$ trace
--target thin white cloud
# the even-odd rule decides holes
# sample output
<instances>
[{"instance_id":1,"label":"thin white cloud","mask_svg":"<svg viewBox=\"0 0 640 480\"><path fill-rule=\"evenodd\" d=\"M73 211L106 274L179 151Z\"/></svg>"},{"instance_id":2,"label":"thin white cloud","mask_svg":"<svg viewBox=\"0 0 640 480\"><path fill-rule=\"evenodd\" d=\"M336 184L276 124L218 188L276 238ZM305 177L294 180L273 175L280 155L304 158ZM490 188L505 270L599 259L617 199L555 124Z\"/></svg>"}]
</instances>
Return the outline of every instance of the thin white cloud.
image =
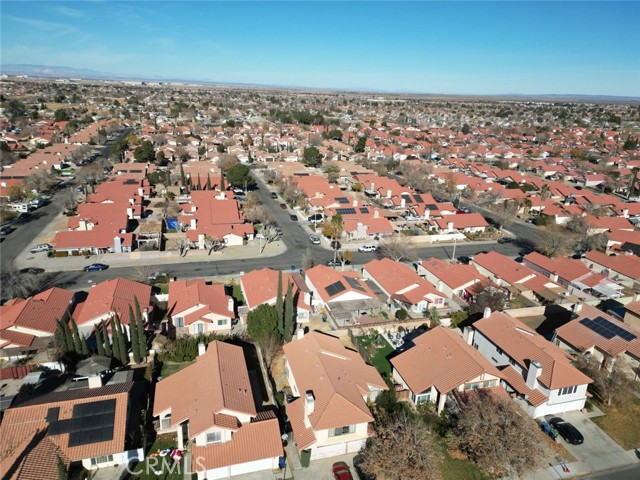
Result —
<instances>
[{"instance_id":1,"label":"thin white cloud","mask_svg":"<svg viewBox=\"0 0 640 480\"><path fill-rule=\"evenodd\" d=\"M11 15L4 15L3 21L15 22L43 32L50 33L69 34L78 32L77 28L72 25L31 18L20 17Z\"/></svg>"},{"instance_id":2,"label":"thin white cloud","mask_svg":"<svg viewBox=\"0 0 640 480\"><path fill-rule=\"evenodd\" d=\"M85 13L81 11L76 9L63 6L57 6L56 8L55 6L55 11L64 16L65 16L73 18L81 18L85 17Z\"/></svg>"}]
</instances>

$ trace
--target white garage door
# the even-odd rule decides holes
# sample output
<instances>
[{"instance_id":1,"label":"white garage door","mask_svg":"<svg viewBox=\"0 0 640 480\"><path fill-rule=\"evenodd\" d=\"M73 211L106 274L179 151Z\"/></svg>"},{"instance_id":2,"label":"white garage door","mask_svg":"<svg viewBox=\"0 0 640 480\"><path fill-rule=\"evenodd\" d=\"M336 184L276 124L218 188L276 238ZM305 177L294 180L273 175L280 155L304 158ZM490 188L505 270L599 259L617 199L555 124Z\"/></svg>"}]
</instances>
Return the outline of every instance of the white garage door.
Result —
<instances>
[{"instance_id":1,"label":"white garage door","mask_svg":"<svg viewBox=\"0 0 640 480\"><path fill-rule=\"evenodd\" d=\"M311 460L331 457L346 454L346 444L342 443L337 444L312 448Z\"/></svg>"}]
</instances>

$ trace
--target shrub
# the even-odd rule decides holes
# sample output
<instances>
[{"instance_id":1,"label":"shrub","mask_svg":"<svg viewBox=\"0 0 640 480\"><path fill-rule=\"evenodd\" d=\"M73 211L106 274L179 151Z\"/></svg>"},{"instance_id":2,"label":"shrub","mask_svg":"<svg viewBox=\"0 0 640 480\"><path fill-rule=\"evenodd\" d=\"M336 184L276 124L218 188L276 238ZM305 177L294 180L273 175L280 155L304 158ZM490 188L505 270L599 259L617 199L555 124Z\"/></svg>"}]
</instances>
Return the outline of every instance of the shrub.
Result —
<instances>
[{"instance_id":1,"label":"shrub","mask_svg":"<svg viewBox=\"0 0 640 480\"><path fill-rule=\"evenodd\" d=\"M395 318L401 321L403 321L407 319L408 317L408 313L405 309L401 308L395 312Z\"/></svg>"}]
</instances>

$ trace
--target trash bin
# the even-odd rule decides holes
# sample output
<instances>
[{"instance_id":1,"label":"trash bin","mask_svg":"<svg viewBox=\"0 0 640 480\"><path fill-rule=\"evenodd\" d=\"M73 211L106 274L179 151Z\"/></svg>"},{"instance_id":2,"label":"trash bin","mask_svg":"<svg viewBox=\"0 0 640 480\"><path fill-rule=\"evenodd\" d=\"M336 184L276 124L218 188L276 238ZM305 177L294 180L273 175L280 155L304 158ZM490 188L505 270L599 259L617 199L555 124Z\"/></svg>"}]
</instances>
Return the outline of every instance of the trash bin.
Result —
<instances>
[{"instance_id":1,"label":"trash bin","mask_svg":"<svg viewBox=\"0 0 640 480\"><path fill-rule=\"evenodd\" d=\"M302 450L300 453L300 462L302 467L307 468L309 467L310 462L311 450L307 449L308 450Z\"/></svg>"}]
</instances>

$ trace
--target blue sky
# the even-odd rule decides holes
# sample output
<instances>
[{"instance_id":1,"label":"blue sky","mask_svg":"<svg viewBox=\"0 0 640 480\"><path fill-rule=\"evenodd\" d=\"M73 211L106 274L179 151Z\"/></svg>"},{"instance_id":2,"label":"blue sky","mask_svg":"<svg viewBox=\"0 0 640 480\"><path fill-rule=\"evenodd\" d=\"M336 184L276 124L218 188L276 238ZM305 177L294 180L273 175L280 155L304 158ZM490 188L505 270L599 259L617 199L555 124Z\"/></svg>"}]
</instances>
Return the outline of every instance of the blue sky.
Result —
<instances>
[{"instance_id":1,"label":"blue sky","mask_svg":"<svg viewBox=\"0 0 640 480\"><path fill-rule=\"evenodd\" d=\"M1 0L1 62L86 68L103 72L199 80L307 87L457 94L587 94L640 96L640 2L551 2L454 2L343 2L309 1L302 2L116 1L59 1L37 2Z\"/></svg>"}]
</instances>

